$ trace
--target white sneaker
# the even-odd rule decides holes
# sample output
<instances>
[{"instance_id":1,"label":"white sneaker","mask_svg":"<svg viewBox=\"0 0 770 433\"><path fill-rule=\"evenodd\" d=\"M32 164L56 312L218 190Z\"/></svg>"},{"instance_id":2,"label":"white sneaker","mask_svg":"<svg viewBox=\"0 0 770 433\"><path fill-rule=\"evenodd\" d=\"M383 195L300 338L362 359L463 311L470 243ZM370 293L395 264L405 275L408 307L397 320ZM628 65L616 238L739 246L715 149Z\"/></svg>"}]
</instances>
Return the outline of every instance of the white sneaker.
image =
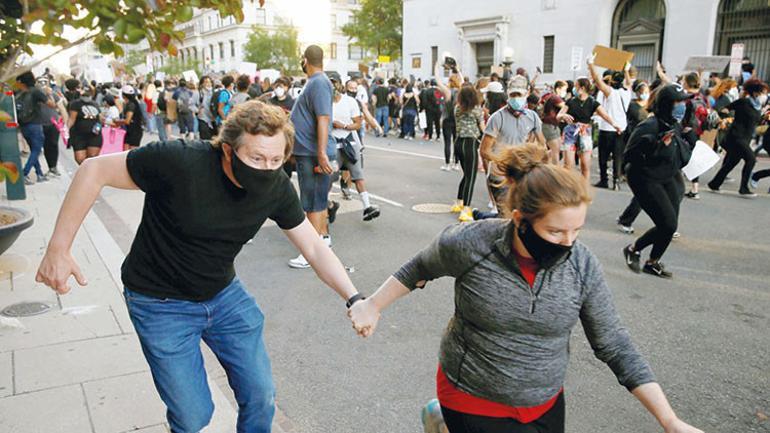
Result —
<instances>
[{"instance_id":1,"label":"white sneaker","mask_svg":"<svg viewBox=\"0 0 770 433\"><path fill-rule=\"evenodd\" d=\"M459 164L455 164L451 166L452 170L456 171L460 171L461 168Z\"/></svg>"},{"instance_id":2,"label":"white sneaker","mask_svg":"<svg viewBox=\"0 0 770 433\"><path fill-rule=\"evenodd\" d=\"M450 166L445 164L446 165L443 165L439 168L443 171L450 171Z\"/></svg>"},{"instance_id":3,"label":"white sneaker","mask_svg":"<svg viewBox=\"0 0 770 433\"><path fill-rule=\"evenodd\" d=\"M305 269L310 268L309 264L302 254L299 255L299 256L293 259L289 260L288 264L290 268L297 269Z\"/></svg>"}]
</instances>

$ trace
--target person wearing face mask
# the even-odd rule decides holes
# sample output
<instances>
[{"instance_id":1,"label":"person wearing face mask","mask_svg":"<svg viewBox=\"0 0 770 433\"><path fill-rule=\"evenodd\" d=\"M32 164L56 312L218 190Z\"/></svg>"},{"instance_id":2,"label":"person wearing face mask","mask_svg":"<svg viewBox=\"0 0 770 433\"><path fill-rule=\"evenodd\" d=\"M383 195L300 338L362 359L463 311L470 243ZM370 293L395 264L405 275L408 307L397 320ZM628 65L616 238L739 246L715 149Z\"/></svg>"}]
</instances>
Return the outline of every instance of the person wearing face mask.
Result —
<instances>
[{"instance_id":1,"label":"person wearing face mask","mask_svg":"<svg viewBox=\"0 0 770 433\"><path fill-rule=\"evenodd\" d=\"M200 346L203 340L211 349L226 372L239 405L237 432L270 433L275 406L270 361L263 340L264 315L235 272L234 260L246 242L254 237L268 218L276 222L289 240L301 251L321 279L351 306L361 299L336 255L325 245L306 218L294 188L280 167L290 154L295 131L282 110L254 100L235 107L224 122L219 135L212 141L181 141L155 142L131 151L87 160L76 173L63 203L48 248L35 278L63 295L71 290L66 281L72 274L81 286L87 282L70 252L74 236L104 186L146 192L141 223L121 269L127 308L152 374L157 391L166 406L168 423L173 432L200 432L209 422L214 410Z\"/></svg>"},{"instance_id":2,"label":"person wearing face mask","mask_svg":"<svg viewBox=\"0 0 770 433\"><path fill-rule=\"evenodd\" d=\"M560 116L558 115L565 103L567 83L560 80L554 83L553 91L543 97L543 112L542 116L543 128L543 134L550 152L551 162L555 164L559 163L559 156L561 148L561 135L560 124L562 121L567 122L574 120L566 114Z\"/></svg>"},{"instance_id":3,"label":"person wearing face mask","mask_svg":"<svg viewBox=\"0 0 770 433\"><path fill-rule=\"evenodd\" d=\"M198 120L199 136L201 140L209 140L216 136L217 132L215 117L211 110L211 100L213 96L213 83L210 77L203 75L199 81L199 92L197 116Z\"/></svg>"},{"instance_id":4,"label":"person wearing face mask","mask_svg":"<svg viewBox=\"0 0 770 433\"><path fill-rule=\"evenodd\" d=\"M684 183L680 170L688 162L690 154L690 146L682 136L682 128L681 124L686 112L685 100L694 97L677 84L668 84L656 92L653 111L654 115L639 124L631 134L624 156L628 183L638 203L655 225L623 250L627 266L636 273L643 272L662 278L672 278L671 274L660 261L668 247L677 228L680 204L684 191ZM653 246L649 258L642 267L640 262L642 251L649 246Z\"/></svg>"},{"instance_id":5,"label":"person wearing face mask","mask_svg":"<svg viewBox=\"0 0 770 433\"><path fill-rule=\"evenodd\" d=\"M612 126L618 134L624 130L618 125L614 121L600 104L590 95L591 83L588 78L578 78L573 88L573 97L562 106L558 116L566 120L568 124L564 127L564 139L563 146L565 166L571 170L574 166L576 152L579 158L581 171L586 181L590 181L590 174L591 154L593 149L592 132L592 118L595 113Z\"/></svg>"},{"instance_id":6,"label":"person wearing face mask","mask_svg":"<svg viewBox=\"0 0 770 433\"><path fill-rule=\"evenodd\" d=\"M455 312L441 341L436 380L436 392L448 433L561 433L565 431L565 375L568 367L570 336L579 320L596 356L607 364L620 382L656 417L667 433L703 433L677 418L648 364L622 325L596 256L577 239L592 199L588 186L578 173L549 163L547 148L533 144L505 148L495 160L496 170L503 174L509 186L505 201L506 217L450 226L443 230L433 242L407 262L380 286L374 295L354 305L349 312L358 333L367 338L375 331L381 312L396 300L426 286L427 282L446 276L454 278Z\"/></svg>"},{"instance_id":7,"label":"person wearing face mask","mask_svg":"<svg viewBox=\"0 0 770 433\"><path fill-rule=\"evenodd\" d=\"M743 160L744 164L741 174L739 193L742 197L750 198L757 196L749 187L749 182L753 168L756 162L756 158L750 146L750 142L761 119L761 110L767 97L768 85L758 79L748 79L744 85L742 97L729 104L726 109L734 113L734 119L727 131L721 145L727 152L720 169L708 185L709 190L716 193L720 192L720 187L729 173Z\"/></svg>"},{"instance_id":8,"label":"person wearing face mask","mask_svg":"<svg viewBox=\"0 0 770 433\"><path fill-rule=\"evenodd\" d=\"M284 77L280 77L275 81L272 93L272 97L268 99L268 103L281 107L287 113L291 112L294 104L294 99L288 94L289 84L290 84L288 79Z\"/></svg>"},{"instance_id":9,"label":"person wearing face mask","mask_svg":"<svg viewBox=\"0 0 770 433\"><path fill-rule=\"evenodd\" d=\"M78 165L82 164L87 158L92 158L98 156L101 150L102 144L101 132L98 128L100 111L98 106L91 97L91 92L78 87L77 90L81 90L81 97L74 99L68 104L67 110L69 114L67 124L70 135L68 144L73 150L75 160Z\"/></svg>"}]
</instances>

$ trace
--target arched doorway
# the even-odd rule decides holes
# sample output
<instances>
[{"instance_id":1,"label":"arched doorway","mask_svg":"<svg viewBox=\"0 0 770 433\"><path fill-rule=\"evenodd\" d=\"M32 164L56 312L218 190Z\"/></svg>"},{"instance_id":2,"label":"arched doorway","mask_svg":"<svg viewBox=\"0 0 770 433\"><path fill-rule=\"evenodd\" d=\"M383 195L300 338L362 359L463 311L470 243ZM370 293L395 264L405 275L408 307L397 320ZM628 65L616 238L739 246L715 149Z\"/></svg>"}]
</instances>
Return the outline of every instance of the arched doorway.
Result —
<instances>
[{"instance_id":1,"label":"arched doorway","mask_svg":"<svg viewBox=\"0 0 770 433\"><path fill-rule=\"evenodd\" d=\"M664 33L666 9L663 0L621 0L616 7L613 19L612 46L616 48L635 53L633 62L639 72L639 79L654 80L656 62L661 59Z\"/></svg>"},{"instance_id":2,"label":"arched doorway","mask_svg":"<svg viewBox=\"0 0 770 433\"><path fill-rule=\"evenodd\" d=\"M766 0L721 0L718 13L714 51L715 55L730 55L732 44L737 43L744 43L744 55L749 57L754 65L757 77L766 80L770 78L770 3Z\"/></svg>"}]
</instances>

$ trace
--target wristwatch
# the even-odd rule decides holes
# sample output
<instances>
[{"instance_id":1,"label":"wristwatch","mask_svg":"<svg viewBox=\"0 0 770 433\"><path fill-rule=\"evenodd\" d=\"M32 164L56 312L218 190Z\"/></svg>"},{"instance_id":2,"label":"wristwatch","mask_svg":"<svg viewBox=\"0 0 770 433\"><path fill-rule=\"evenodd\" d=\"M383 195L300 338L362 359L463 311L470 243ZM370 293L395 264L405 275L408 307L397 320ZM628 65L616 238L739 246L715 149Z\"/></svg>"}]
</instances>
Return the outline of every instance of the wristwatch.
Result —
<instances>
[{"instance_id":1,"label":"wristwatch","mask_svg":"<svg viewBox=\"0 0 770 433\"><path fill-rule=\"evenodd\" d=\"M366 299L362 294L358 293L357 293L351 297L346 303L346 308L350 308L357 302Z\"/></svg>"}]
</instances>

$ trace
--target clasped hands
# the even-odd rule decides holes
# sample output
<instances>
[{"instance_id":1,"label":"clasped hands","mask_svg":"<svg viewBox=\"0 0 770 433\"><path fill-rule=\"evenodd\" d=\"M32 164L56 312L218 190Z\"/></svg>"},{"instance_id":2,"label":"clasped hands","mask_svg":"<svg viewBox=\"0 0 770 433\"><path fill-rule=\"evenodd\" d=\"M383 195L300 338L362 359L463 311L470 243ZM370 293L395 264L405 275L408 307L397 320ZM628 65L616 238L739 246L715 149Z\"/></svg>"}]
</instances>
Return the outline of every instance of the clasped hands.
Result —
<instances>
[{"instance_id":1,"label":"clasped hands","mask_svg":"<svg viewBox=\"0 0 770 433\"><path fill-rule=\"evenodd\" d=\"M358 335L365 338L371 336L374 332L380 317L380 309L371 298L368 298L355 303L348 309L347 314L351 321L354 328Z\"/></svg>"}]
</instances>

